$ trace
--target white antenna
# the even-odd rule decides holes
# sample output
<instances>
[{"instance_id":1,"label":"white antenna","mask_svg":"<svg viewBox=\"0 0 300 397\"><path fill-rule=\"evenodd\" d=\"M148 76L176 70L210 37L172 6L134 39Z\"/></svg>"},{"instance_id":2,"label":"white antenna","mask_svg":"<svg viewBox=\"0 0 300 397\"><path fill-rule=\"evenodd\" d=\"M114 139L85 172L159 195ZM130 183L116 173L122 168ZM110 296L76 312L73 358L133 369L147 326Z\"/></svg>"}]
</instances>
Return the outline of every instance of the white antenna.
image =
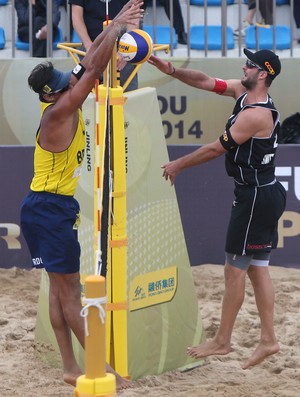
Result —
<instances>
[{"instance_id":1,"label":"white antenna","mask_svg":"<svg viewBox=\"0 0 300 397\"><path fill-rule=\"evenodd\" d=\"M108 23L109 18L108 15L109 17L108 8L108 3L112 0L99 0L104 3L105 1L106 5L106 22Z\"/></svg>"}]
</instances>

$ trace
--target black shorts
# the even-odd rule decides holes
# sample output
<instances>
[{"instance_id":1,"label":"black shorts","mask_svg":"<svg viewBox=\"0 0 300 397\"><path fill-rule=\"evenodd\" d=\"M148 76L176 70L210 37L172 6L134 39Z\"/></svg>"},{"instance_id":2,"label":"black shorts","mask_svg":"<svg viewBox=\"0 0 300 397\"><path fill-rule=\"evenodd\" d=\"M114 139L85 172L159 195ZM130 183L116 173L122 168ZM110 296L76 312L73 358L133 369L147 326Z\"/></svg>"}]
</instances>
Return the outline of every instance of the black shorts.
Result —
<instances>
[{"instance_id":1,"label":"black shorts","mask_svg":"<svg viewBox=\"0 0 300 397\"><path fill-rule=\"evenodd\" d=\"M262 187L244 186L236 185L235 192L235 199L233 203L227 234L225 251L232 254L243 255L251 254L257 252L268 252L277 247L278 239L278 221L285 208L286 200L286 192L283 186L278 182L273 183L275 184Z\"/></svg>"},{"instance_id":2,"label":"black shorts","mask_svg":"<svg viewBox=\"0 0 300 397\"><path fill-rule=\"evenodd\" d=\"M52 272L65 274L78 272L80 264L80 246L78 240L78 226L80 222L79 207L77 200L70 196L66 196L44 192L30 192L23 201L21 208L21 228L31 254L33 267L40 268L45 268L47 272Z\"/></svg>"}]
</instances>

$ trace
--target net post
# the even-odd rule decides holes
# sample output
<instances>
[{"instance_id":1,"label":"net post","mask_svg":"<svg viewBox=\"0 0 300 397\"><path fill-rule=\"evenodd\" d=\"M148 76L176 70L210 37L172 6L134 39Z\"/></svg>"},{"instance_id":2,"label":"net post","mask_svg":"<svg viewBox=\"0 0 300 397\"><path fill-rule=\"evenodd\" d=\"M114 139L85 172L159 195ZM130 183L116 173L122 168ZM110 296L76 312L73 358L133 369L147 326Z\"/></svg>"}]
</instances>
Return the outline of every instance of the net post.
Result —
<instances>
[{"instance_id":1,"label":"net post","mask_svg":"<svg viewBox=\"0 0 300 397\"><path fill-rule=\"evenodd\" d=\"M105 334L105 308L106 304L105 291L105 277L97 275L87 276L85 281L86 287L86 305L82 311L82 315L85 319L85 360L86 374L81 376L77 379L76 386L74 393L74 397L90 397L94 396L111 397L116 397L116 382L115 375L110 373L106 373Z\"/></svg>"}]
</instances>

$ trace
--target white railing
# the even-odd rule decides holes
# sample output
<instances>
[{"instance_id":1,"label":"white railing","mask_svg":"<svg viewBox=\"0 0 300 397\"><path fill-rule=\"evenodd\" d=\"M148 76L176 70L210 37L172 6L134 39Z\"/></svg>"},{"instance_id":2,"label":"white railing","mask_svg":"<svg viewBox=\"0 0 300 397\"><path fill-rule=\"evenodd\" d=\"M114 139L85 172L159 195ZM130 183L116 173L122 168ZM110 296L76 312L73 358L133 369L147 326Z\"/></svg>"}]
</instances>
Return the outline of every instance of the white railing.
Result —
<instances>
[{"instance_id":1,"label":"white railing","mask_svg":"<svg viewBox=\"0 0 300 397\"><path fill-rule=\"evenodd\" d=\"M176 37L173 30L174 14L173 0L170 0L170 19L166 16L164 10L161 6L159 0L152 0L152 4L147 6L143 24L152 24L154 31L154 43L157 39L156 34L157 27L162 24L166 25L170 27L170 56L191 57L204 56L209 57L212 53L209 47L208 30L209 25L221 25L221 48L219 51L219 56L240 56L243 54L242 50L245 46L245 38L240 35L234 38L234 51L228 48L227 26L234 30L237 29L242 30L243 24L243 19L247 10L247 6L243 0L235 0L234 4L228 5L226 0L222 0L220 6L216 7L209 5L209 0L203 0L203 6L191 5L189 0L179 0L182 10L183 17L187 34L187 45L175 45ZM290 5L278 6L275 0L273 0L273 44L271 49L278 51L276 47L278 39L276 27L285 24L289 29L289 35L290 45L287 51L288 56L294 57L295 48L299 47L298 51L300 57L300 48L295 37L295 23L293 14L294 8L294 0L290 0ZM0 24L8 24L4 28L11 53L7 56L17 57L19 51L16 52L15 43L17 28L17 18L14 5L15 0L10 0L8 5L0 7ZM190 28L195 25L204 26L204 46L202 50L193 50L191 45ZM63 32L64 39L68 42L71 42L70 31L70 6L68 3L66 10L61 6L61 21L59 25ZM52 40L53 40L51 29L47 39L47 56L52 58L53 54ZM47 12L48 24L52 26L52 0L47 0ZM10 8L9 17L4 22L1 16L5 6ZM259 41L260 29L256 29L255 33L256 37L256 50L260 48L258 44ZM29 53L28 55L32 56L32 40L30 40ZM258 11L255 18L257 23L260 19ZM32 7L30 7L30 21L32 17ZM259 1L265 0L257 0L257 11L259 8ZM33 34L32 29L30 29L30 38Z\"/></svg>"}]
</instances>

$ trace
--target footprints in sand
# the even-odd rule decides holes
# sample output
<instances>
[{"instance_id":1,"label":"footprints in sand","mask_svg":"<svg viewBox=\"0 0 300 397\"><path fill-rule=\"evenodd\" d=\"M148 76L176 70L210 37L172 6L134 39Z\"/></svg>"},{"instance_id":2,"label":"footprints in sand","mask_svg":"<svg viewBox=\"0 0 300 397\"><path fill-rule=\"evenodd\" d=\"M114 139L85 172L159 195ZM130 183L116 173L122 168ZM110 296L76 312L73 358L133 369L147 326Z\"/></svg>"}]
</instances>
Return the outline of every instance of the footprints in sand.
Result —
<instances>
[{"instance_id":1,"label":"footprints in sand","mask_svg":"<svg viewBox=\"0 0 300 397\"><path fill-rule=\"evenodd\" d=\"M8 320L6 319L0 319L0 327L3 326L7 325L8 324Z\"/></svg>"}]
</instances>

